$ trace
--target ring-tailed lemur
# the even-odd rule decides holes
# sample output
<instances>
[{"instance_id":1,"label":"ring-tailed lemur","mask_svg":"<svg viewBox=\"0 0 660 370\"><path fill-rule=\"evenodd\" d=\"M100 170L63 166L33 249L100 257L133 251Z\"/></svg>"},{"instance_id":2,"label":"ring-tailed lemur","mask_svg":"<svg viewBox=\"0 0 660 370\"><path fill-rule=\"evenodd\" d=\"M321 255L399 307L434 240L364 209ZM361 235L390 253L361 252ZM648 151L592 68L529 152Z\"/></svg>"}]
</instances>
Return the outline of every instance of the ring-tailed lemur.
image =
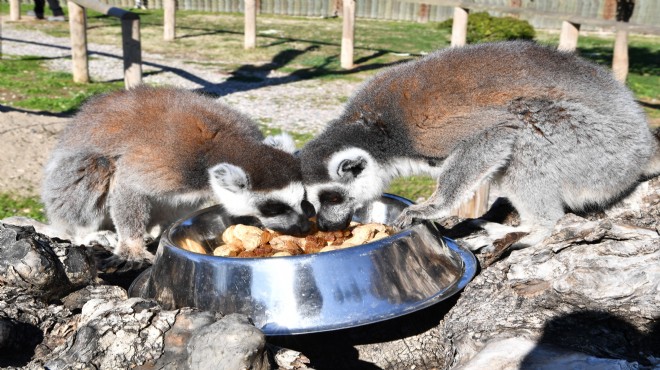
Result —
<instances>
[{"instance_id":1,"label":"ring-tailed lemur","mask_svg":"<svg viewBox=\"0 0 660 370\"><path fill-rule=\"evenodd\" d=\"M285 135L264 139L256 124L246 116L212 98L181 89L141 86L130 90L115 92L95 97L85 104L63 132L45 168L42 197L48 219L56 230L70 235L77 244L95 238L97 231L114 227L118 240L114 251L117 256L130 261L150 260L152 256L145 248L144 236L147 231L173 221L183 214L217 200L233 216L255 216L264 226L288 233L304 233L310 229L309 213L304 211L304 191L299 161L291 153L296 149L292 139Z\"/></svg>"},{"instance_id":2,"label":"ring-tailed lemur","mask_svg":"<svg viewBox=\"0 0 660 370\"><path fill-rule=\"evenodd\" d=\"M407 227L416 219L438 219L446 216L474 192L482 181L495 180L520 214L522 224L516 231L531 232L517 247L533 244L545 238L566 209L582 210L605 206L634 187L642 176L660 172L658 144L649 130L645 117L630 91L614 79L610 72L569 52L561 52L529 42L516 41L476 45L440 50L418 60L389 68L365 83L352 97L339 118L331 122L323 132L303 148L300 154L308 200L316 207L318 224L320 229L340 229L346 226L356 208L380 195L394 177L422 173L430 174L437 179L437 189L427 201L407 208L397 219L398 226ZM503 226L489 225L488 231L493 234L514 231Z\"/></svg>"}]
</instances>

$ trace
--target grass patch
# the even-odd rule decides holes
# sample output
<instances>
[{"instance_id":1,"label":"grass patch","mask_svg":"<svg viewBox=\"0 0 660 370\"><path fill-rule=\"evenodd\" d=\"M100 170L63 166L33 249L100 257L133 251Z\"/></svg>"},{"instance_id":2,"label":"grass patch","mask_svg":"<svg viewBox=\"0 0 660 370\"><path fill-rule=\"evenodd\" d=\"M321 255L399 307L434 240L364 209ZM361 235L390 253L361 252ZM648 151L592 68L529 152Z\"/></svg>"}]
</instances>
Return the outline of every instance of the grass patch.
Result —
<instances>
[{"instance_id":1,"label":"grass patch","mask_svg":"<svg viewBox=\"0 0 660 370\"><path fill-rule=\"evenodd\" d=\"M290 135L293 138L297 148L302 148L302 146L313 138L314 134L304 133L300 133L288 131L286 133ZM278 135L284 132L284 131L278 128L273 128L263 124L260 126L262 133L266 136L271 136Z\"/></svg>"},{"instance_id":2,"label":"grass patch","mask_svg":"<svg viewBox=\"0 0 660 370\"><path fill-rule=\"evenodd\" d=\"M47 60L41 57L24 56L18 57L11 57L3 56L3 60L0 64L0 104L37 111L46 111L56 113L72 113L90 96L100 93L123 88L123 82L106 83L74 84L70 73L50 71L45 64Z\"/></svg>"},{"instance_id":3,"label":"grass patch","mask_svg":"<svg viewBox=\"0 0 660 370\"><path fill-rule=\"evenodd\" d=\"M413 176L409 177L396 178L390 185L386 192L399 195L416 202L420 198L428 199L435 189L437 181L430 177L426 176Z\"/></svg>"},{"instance_id":4,"label":"grass patch","mask_svg":"<svg viewBox=\"0 0 660 370\"><path fill-rule=\"evenodd\" d=\"M12 216L24 216L44 222L46 219L44 212L43 206L38 197L23 197L7 193L0 193L0 220Z\"/></svg>"}]
</instances>

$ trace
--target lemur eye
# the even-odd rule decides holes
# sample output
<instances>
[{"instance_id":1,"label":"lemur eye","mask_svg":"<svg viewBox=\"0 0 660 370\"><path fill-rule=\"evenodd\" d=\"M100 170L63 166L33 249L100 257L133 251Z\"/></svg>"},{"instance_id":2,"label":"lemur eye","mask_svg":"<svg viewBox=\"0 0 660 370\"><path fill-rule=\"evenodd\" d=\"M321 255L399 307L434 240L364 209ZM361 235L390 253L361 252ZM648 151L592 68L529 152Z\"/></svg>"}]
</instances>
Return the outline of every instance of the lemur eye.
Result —
<instances>
[{"instance_id":1,"label":"lemur eye","mask_svg":"<svg viewBox=\"0 0 660 370\"><path fill-rule=\"evenodd\" d=\"M338 192L332 191L325 191L319 195L319 200L322 202L320 203L338 204L342 203L344 199L342 194Z\"/></svg>"},{"instance_id":2,"label":"lemur eye","mask_svg":"<svg viewBox=\"0 0 660 370\"><path fill-rule=\"evenodd\" d=\"M271 217L287 213L291 210L291 207L284 203L275 201L269 201L258 206L258 209L261 214L268 217Z\"/></svg>"}]
</instances>

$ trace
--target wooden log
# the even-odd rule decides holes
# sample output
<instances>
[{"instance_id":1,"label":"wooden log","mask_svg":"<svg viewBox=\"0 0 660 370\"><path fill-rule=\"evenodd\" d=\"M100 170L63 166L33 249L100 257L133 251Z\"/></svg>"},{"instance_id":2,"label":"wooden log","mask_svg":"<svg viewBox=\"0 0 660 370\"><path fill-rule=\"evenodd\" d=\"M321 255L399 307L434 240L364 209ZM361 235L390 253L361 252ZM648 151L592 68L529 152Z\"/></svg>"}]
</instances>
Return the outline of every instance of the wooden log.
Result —
<instances>
[{"instance_id":1,"label":"wooden log","mask_svg":"<svg viewBox=\"0 0 660 370\"><path fill-rule=\"evenodd\" d=\"M71 48L72 69L73 79L74 83L89 83L90 79L89 76L87 46L86 21L86 9L72 1L68 1L69 21L70 28Z\"/></svg>"},{"instance_id":2,"label":"wooden log","mask_svg":"<svg viewBox=\"0 0 660 370\"><path fill-rule=\"evenodd\" d=\"M256 0L245 0L245 17L244 34L245 32L244 41L244 49L254 49L256 46Z\"/></svg>"},{"instance_id":3,"label":"wooden log","mask_svg":"<svg viewBox=\"0 0 660 370\"><path fill-rule=\"evenodd\" d=\"M466 44L468 19L469 9L460 7L454 7L454 11L452 27L451 44L452 47L462 46Z\"/></svg>"},{"instance_id":4,"label":"wooden log","mask_svg":"<svg viewBox=\"0 0 660 370\"><path fill-rule=\"evenodd\" d=\"M21 16L20 15L20 0L9 0L10 9L9 20L12 21L16 21L20 20Z\"/></svg>"},{"instance_id":5,"label":"wooden log","mask_svg":"<svg viewBox=\"0 0 660 370\"><path fill-rule=\"evenodd\" d=\"M617 28L613 53L612 69L615 79L623 83L626 82L629 66L628 45L628 30L623 26Z\"/></svg>"},{"instance_id":6,"label":"wooden log","mask_svg":"<svg viewBox=\"0 0 660 370\"><path fill-rule=\"evenodd\" d=\"M354 0L343 0L343 25L342 32L341 55L340 59L341 67L345 69L349 69L353 67L354 45L355 14L356 1Z\"/></svg>"},{"instance_id":7,"label":"wooden log","mask_svg":"<svg viewBox=\"0 0 660 370\"><path fill-rule=\"evenodd\" d=\"M176 0L164 0L164 41L173 41L175 38L176 14Z\"/></svg>"},{"instance_id":8,"label":"wooden log","mask_svg":"<svg viewBox=\"0 0 660 370\"><path fill-rule=\"evenodd\" d=\"M481 185L470 199L459 206L452 212L452 214L462 218L477 218L485 214L488 209L490 183L486 182Z\"/></svg>"},{"instance_id":9,"label":"wooden log","mask_svg":"<svg viewBox=\"0 0 660 370\"><path fill-rule=\"evenodd\" d=\"M574 51L577 47L578 39L580 24L575 23L567 21L563 21L561 30L559 43L558 50L567 51Z\"/></svg>"},{"instance_id":10,"label":"wooden log","mask_svg":"<svg viewBox=\"0 0 660 370\"><path fill-rule=\"evenodd\" d=\"M129 89L142 83L141 53L140 30L140 21L139 16L135 15L133 16L127 16L122 19L122 36L124 67L124 76L125 88Z\"/></svg>"}]
</instances>

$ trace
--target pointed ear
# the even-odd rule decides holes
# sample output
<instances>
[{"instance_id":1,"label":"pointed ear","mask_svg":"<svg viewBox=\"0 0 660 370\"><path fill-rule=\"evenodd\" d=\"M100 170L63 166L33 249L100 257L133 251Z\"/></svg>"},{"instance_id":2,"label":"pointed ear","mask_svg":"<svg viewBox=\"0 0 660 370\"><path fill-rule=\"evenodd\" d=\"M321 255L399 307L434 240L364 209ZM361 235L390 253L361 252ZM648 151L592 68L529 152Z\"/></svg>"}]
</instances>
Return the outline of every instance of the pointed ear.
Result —
<instances>
[{"instance_id":1,"label":"pointed ear","mask_svg":"<svg viewBox=\"0 0 660 370\"><path fill-rule=\"evenodd\" d=\"M295 143L293 139L288 133L283 133L275 136L269 136L264 139L263 142L265 144L286 152L292 154L296 151Z\"/></svg>"},{"instance_id":2,"label":"pointed ear","mask_svg":"<svg viewBox=\"0 0 660 370\"><path fill-rule=\"evenodd\" d=\"M351 147L335 153L328 162L328 171L331 178L336 181L347 182L352 181L363 173L366 168L374 161L370 154L361 148Z\"/></svg>"},{"instance_id":3,"label":"pointed ear","mask_svg":"<svg viewBox=\"0 0 660 370\"><path fill-rule=\"evenodd\" d=\"M367 162L366 158L360 156L356 157L342 160L339 164L336 170L339 178L343 180L350 180L354 179L366 168Z\"/></svg>"},{"instance_id":4,"label":"pointed ear","mask_svg":"<svg viewBox=\"0 0 660 370\"><path fill-rule=\"evenodd\" d=\"M251 187L249 177L242 168L228 163L220 163L209 169L209 178L212 189L216 191L221 190L226 190L235 193L249 190Z\"/></svg>"}]
</instances>

